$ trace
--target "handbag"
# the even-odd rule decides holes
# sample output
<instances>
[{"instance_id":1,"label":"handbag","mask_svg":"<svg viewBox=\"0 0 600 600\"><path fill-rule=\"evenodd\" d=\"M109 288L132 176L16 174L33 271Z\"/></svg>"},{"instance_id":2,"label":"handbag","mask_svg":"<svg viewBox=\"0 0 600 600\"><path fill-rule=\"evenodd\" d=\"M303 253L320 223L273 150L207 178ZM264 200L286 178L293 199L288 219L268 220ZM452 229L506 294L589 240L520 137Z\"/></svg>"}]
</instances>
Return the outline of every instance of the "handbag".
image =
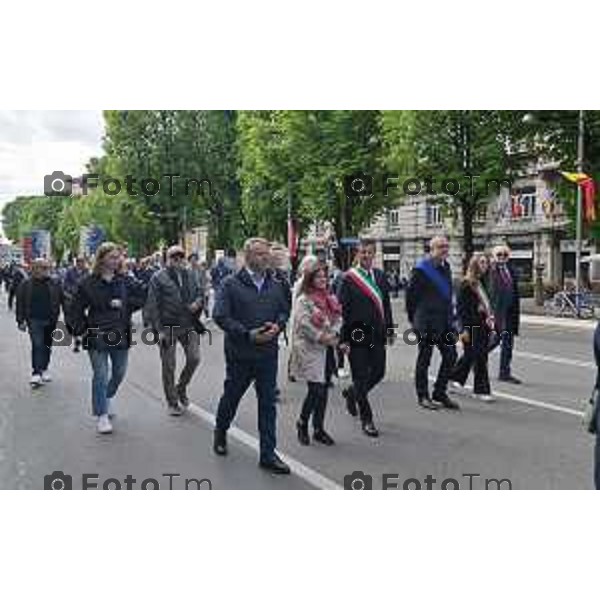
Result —
<instances>
[{"instance_id":1,"label":"handbag","mask_svg":"<svg viewBox=\"0 0 600 600\"><path fill-rule=\"evenodd\" d=\"M599 390L595 387L590 398L586 404L583 419L583 424L585 428L590 434L597 435L598 402Z\"/></svg>"}]
</instances>

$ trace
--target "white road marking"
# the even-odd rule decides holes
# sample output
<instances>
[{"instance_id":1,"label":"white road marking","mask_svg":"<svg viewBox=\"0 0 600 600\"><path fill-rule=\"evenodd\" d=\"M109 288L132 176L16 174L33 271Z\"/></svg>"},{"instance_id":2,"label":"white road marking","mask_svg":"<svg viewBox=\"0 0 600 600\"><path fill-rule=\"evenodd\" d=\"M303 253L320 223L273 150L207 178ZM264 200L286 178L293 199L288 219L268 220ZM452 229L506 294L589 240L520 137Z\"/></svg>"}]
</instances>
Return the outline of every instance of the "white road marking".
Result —
<instances>
[{"instance_id":1,"label":"white road marking","mask_svg":"<svg viewBox=\"0 0 600 600\"><path fill-rule=\"evenodd\" d=\"M572 359L558 357L551 355L540 354L523 351L514 351L513 354L519 357L528 358L541 361L587 368L595 368L595 363L590 361L583 361Z\"/></svg>"},{"instance_id":2,"label":"white road marking","mask_svg":"<svg viewBox=\"0 0 600 600\"><path fill-rule=\"evenodd\" d=\"M561 405L544 402L533 399L497 391L492 391L492 396L532 406L579 417L584 417L584 411L580 411L572 408ZM474 386L465 384L464 389L467 390L472 391ZM430 381L435 381L435 377L429 377Z\"/></svg>"},{"instance_id":3,"label":"white road marking","mask_svg":"<svg viewBox=\"0 0 600 600\"><path fill-rule=\"evenodd\" d=\"M519 321L524 324L533 325L555 326L563 328L594 330L597 324L597 319L582 320L578 320L574 318L567 318L549 317L534 315L522 314Z\"/></svg>"},{"instance_id":4,"label":"white road marking","mask_svg":"<svg viewBox=\"0 0 600 600\"><path fill-rule=\"evenodd\" d=\"M279 456L290 466L293 474L298 476L306 481L311 485L318 489L327 490L340 490L344 488L339 484L291 457L282 453L278 452ZM228 431L228 436L233 438L255 451L259 452L259 443L258 439L244 431L236 427L231 427ZM213 427L215 424L215 415L191 402L187 409Z\"/></svg>"},{"instance_id":5,"label":"white road marking","mask_svg":"<svg viewBox=\"0 0 600 600\"><path fill-rule=\"evenodd\" d=\"M539 408L542 408L583 418L584 412L561 405L554 404L514 395L495 391L491 395Z\"/></svg>"}]
</instances>

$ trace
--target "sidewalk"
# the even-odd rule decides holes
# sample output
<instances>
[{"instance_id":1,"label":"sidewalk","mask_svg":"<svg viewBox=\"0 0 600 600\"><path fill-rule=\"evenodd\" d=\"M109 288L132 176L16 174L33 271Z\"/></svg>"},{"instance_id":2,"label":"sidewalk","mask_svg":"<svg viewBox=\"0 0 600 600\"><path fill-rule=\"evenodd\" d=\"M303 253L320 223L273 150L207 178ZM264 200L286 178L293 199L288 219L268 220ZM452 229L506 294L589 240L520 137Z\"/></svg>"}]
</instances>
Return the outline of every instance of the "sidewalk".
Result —
<instances>
[{"instance_id":1,"label":"sidewalk","mask_svg":"<svg viewBox=\"0 0 600 600\"><path fill-rule=\"evenodd\" d=\"M521 301L521 323L525 324L534 325L554 326L559 327L589 330L595 330L597 323L597 319L578 319L567 317L550 317L545 315L543 306L536 305L534 298L523 298ZM397 298L392 298L392 304L394 309L394 313L398 315L398 311L404 311L404 294L401 292Z\"/></svg>"}]
</instances>

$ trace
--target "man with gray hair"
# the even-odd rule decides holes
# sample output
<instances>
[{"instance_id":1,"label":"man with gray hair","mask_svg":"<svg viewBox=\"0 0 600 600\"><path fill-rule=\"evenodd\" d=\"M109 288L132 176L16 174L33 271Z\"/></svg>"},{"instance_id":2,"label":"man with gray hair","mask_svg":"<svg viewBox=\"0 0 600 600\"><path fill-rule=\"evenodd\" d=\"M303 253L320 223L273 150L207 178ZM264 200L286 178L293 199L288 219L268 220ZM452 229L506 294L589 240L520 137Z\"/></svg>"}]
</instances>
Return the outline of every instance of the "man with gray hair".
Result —
<instances>
[{"instance_id":1,"label":"man with gray hair","mask_svg":"<svg viewBox=\"0 0 600 600\"><path fill-rule=\"evenodd\" d=\"M449 244L447 238L437 235L430 241L430 254L418 262L412 272L406 295L406 308L409 322L419 335L418 354L415 372L415 381L418 403L420 407L431 410L437 410L439 405L451 410L459 409L458 404L447 395L448 380L456 358L454 332L454 306L451 270L447 260L449 252ZM428 374L434 346L438 348L442 358L441 365L434 385L432 397L429 394Z\"/></svg>"},{"instance_id":2,"label":"man with gray hair","mask_svg":"<svg viewBox=\"0 0 600 600\"><path fill-rule=\"evenodd\" d=\"M500 245L495 247L493 251L494 261L490 268L488 276L490 297L498 330L500 334L499 342L501 347L500 352L500 365L499 380L515 384L521 384L520 380L511 373L511 367L514 338L519 332L520 310L520 298L517 275L509 264L510 250L507 245Z\"/></svg>"},{"instance_id":3,"label":"man with gray hair","mask_svg":"<svg viewBox=\"0 0 600 600\"><path fill-rule=\"evenodd\" d=\"M185 266L185 252L181 246L171 246L167 252L167 266L151 277L147 299L144 309L144 321L150 324L159 334L159 345L162 369L162 378L164 391L170 416L180 416L189 404L186 389L200 361L199 333L201 329L199 318L203 308L204 292L199 286L197 280ZM185 353L186 363L180 374L178 382L175 386L176 352L177 341L182 345Z\"/></svg>"},{"instance_id":4,"label":"man with gray hair","mask_svg":"<svg viewBox=\"0 0 600 600\"><path fill-rule=\"evenodd\" d=\"M261 238L251 238L244 244L245 266L236 273L224 280L218 292L212 318L225 333L225 351L226 375L223 394L218 405L213 446L215 453L222 456L227 454L227 432L236 414L239 403L249 386L254 383L258 401L258 422L260 437L260 467L274 474L290 474L290 468L276 455L276 386L278 366L278 337L285 328L289 315L289 304L284 287L269 268L271 260L270 242Z\"/></svg>"}]
</instances>

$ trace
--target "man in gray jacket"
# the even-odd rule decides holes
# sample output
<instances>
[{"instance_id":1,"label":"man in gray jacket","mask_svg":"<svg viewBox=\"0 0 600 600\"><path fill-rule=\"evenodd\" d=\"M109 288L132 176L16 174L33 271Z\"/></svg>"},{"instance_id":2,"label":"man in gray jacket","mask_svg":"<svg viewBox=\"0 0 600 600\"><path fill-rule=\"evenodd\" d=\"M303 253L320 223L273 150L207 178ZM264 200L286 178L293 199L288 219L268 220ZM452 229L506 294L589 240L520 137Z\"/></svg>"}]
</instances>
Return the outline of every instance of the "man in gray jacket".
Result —
<instances>
[{"instance_id":1,"label":"man in gray jacket","mask_svg":"<svg viewBox=\"0 0 600 600\"><path fill-rule=\"evenodd\" d=\"M203 308L204 291L200 288L196 279L185 266L185 252L180 246L171 246L167 252L167 265L152 277L149 284L148 295L144 311L144 318L159 334L159 345L162 367L162 378L164 391L170 415L180 416L189 404L186 389L200 361L199 336L198 330L201 326L199 318ZM186 363L175 386L176 352L177 340L184 347Z\"/></svg>"}]
</instances>

